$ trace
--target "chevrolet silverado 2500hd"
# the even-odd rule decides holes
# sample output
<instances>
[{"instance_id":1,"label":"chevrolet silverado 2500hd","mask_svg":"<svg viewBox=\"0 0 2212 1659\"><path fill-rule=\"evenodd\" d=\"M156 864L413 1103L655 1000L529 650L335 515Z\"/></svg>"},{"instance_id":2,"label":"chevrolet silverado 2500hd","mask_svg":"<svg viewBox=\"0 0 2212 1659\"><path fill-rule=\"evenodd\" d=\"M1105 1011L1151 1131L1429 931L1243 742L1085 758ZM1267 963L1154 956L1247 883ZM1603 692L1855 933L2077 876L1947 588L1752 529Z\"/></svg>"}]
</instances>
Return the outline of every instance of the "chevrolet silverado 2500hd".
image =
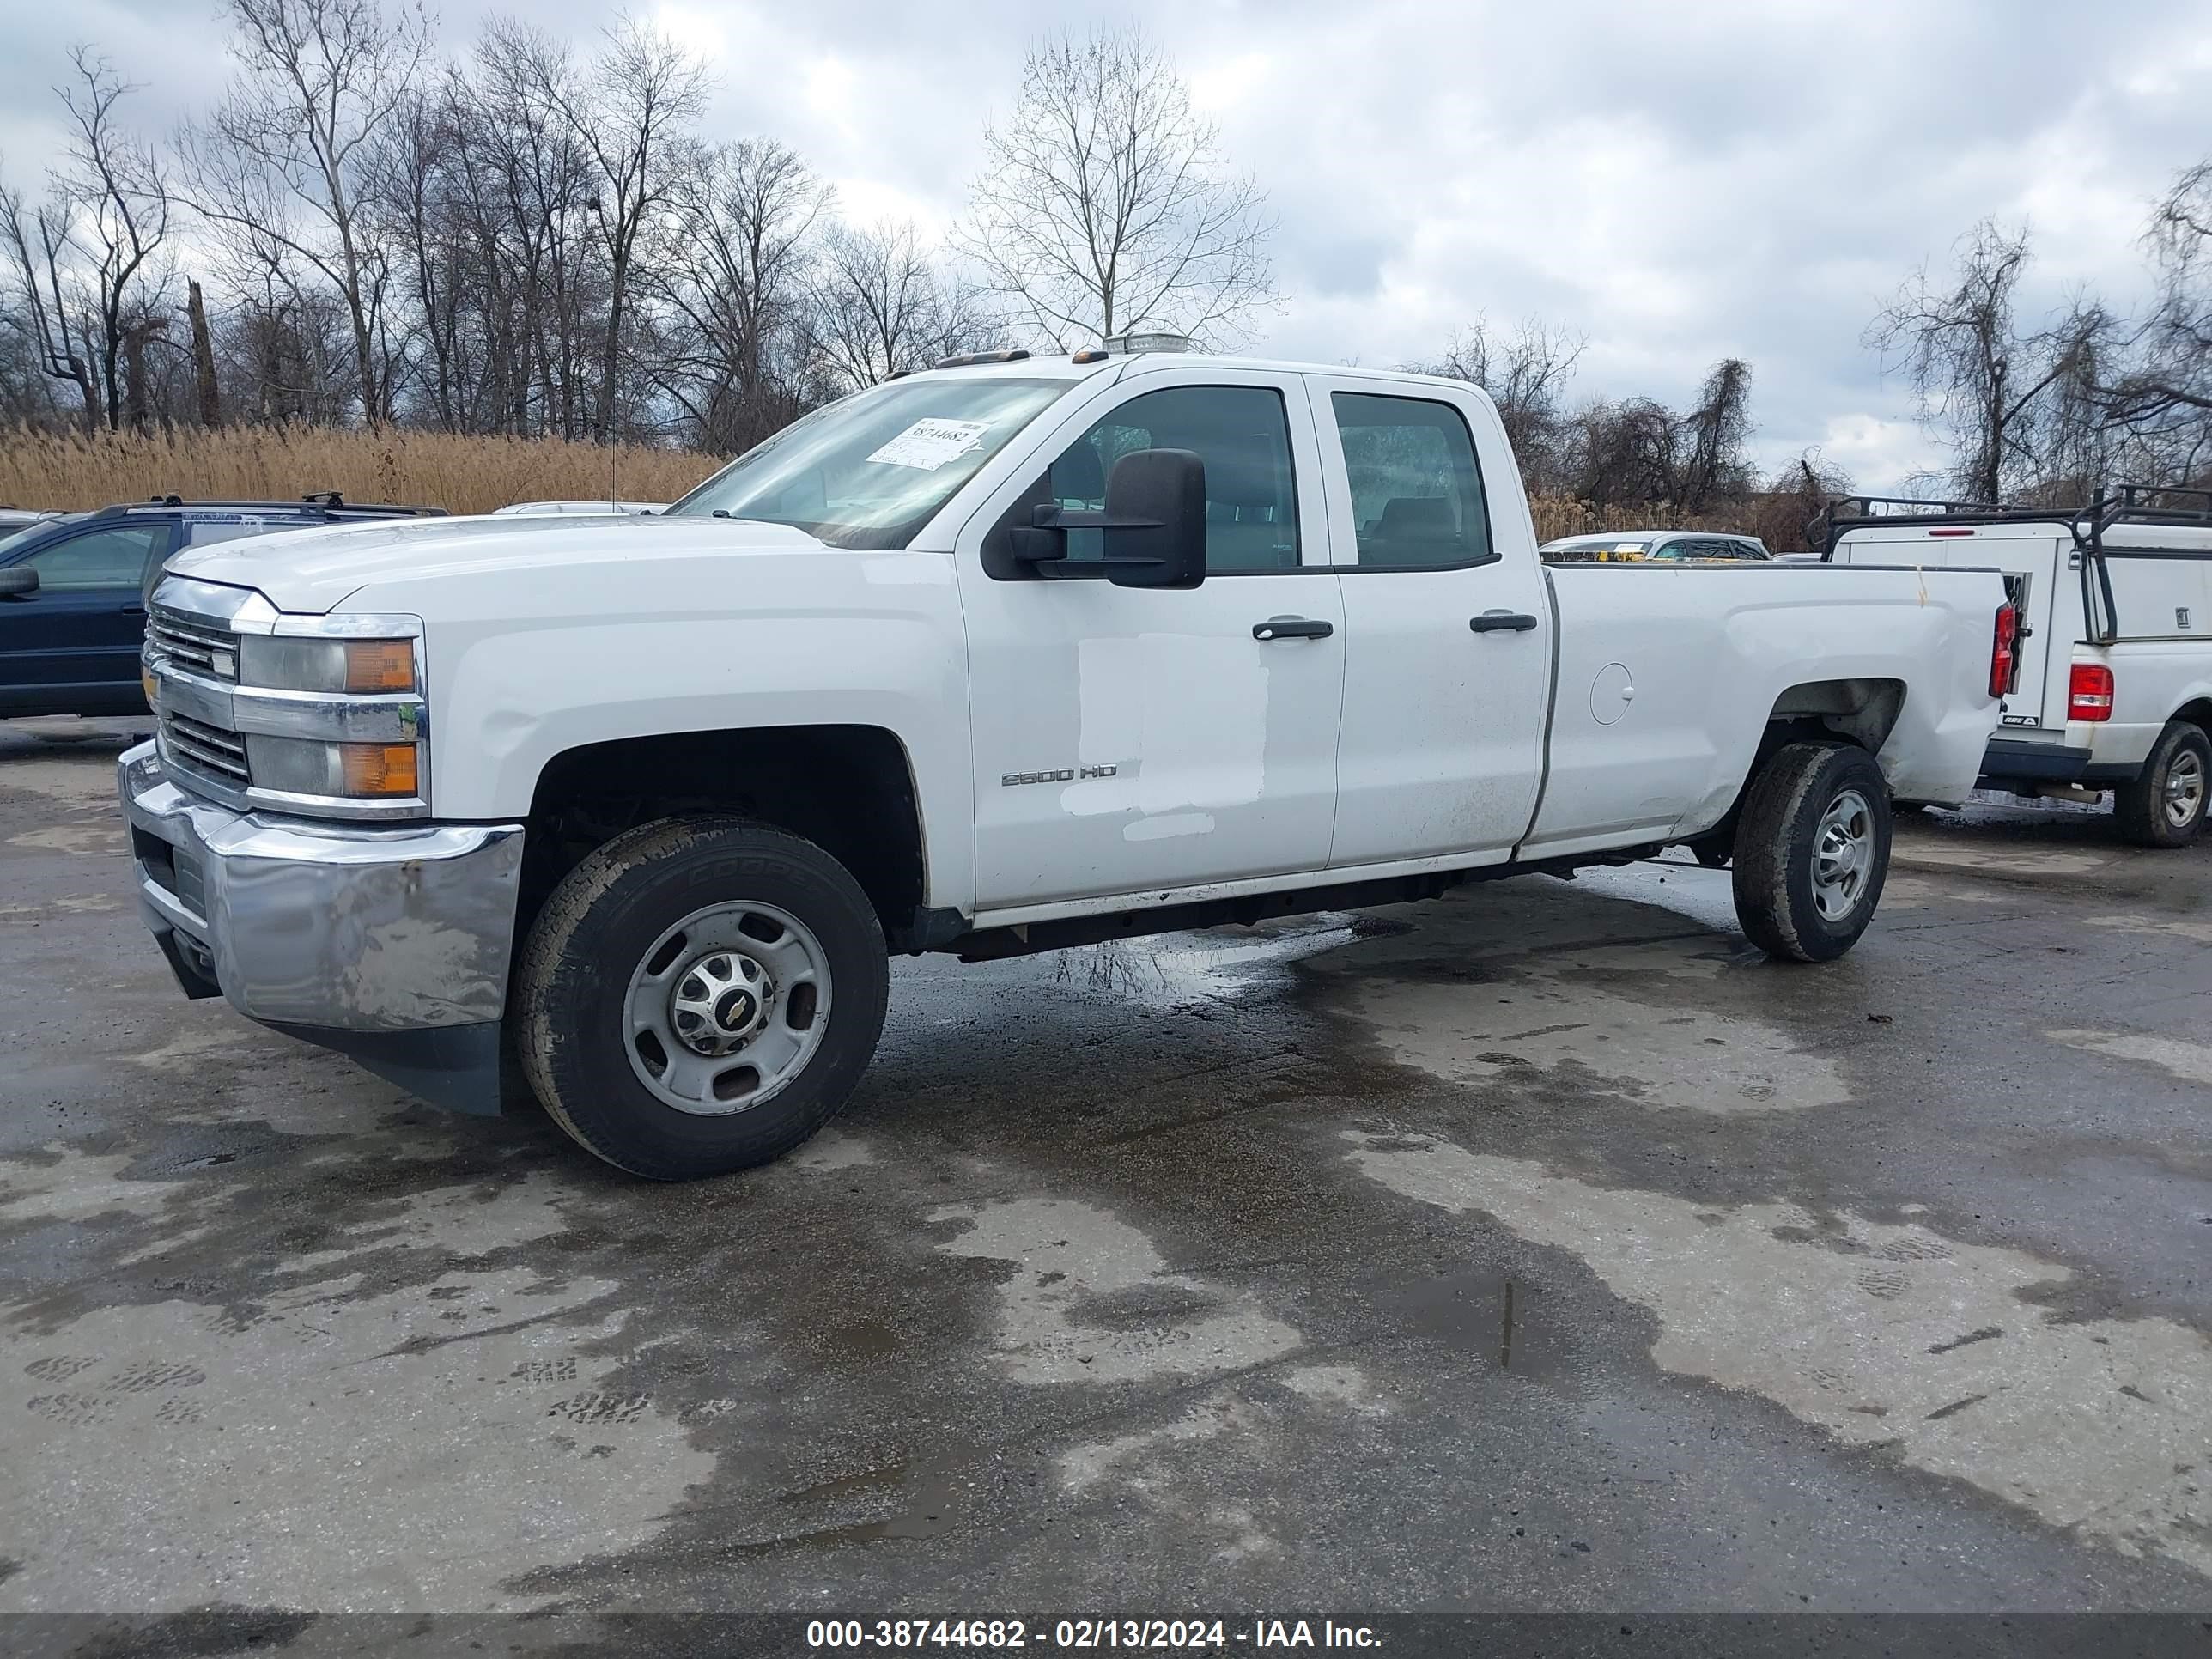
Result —
<instances>
[{"instance_id":1,"label":"chevrolet silverado 2500hd","mask_svg":"<svg viewBox=\"0 0 2212 1659\"><path fill-rule=\"evenodd\" d=\"M1481 392L1444 380L1178 354L961 362L892 380L812 414L744 455L661 515L621 519L493 517L289 533L180 557L155 591L148 653L158 734L119 763L143 912L185 991L343 1052L433 1100L489 1111L515 1070L577 1141L625 1170L675 1179L757 1164L797 1146L838 1109L869 1062L886 1009L888 951L995 957L1127 935L1426 896L1461 880L1626 861L1680 842L1733 871L1741 924L1772 957L1818 961L1849 949L1877 907L1889 852L1889 797L1955 802L1972 787L2012 670L2012 615L1995 571L1636 563L1544 568L1501 424Z\"/></svg>"}]
</instances>

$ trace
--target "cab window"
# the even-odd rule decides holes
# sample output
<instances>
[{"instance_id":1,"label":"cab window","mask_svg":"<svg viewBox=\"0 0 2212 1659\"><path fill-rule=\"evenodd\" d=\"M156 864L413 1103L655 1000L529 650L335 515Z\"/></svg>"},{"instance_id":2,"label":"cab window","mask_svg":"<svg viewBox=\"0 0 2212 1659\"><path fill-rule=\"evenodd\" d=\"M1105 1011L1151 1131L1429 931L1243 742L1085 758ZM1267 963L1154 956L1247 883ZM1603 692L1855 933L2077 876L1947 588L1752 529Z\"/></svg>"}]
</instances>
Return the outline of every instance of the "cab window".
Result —
<instances>
[{"instance_id":1,"label":"cab window","mask_svg":"<svg viewBox=\"0 0 2212 1659\"><path fill-rule=\"evenodd\" d=\"M1360 568L1409 569L1461 567L1493 561L1484 489L1468 428L1456 407L1434 400L1340 392L1331 396L1345 457Z\"/></svg>"},{"instance_id":2,"label":"cab window","mask_svg":"<svg viewBox=\"0 0 2212 1659\"><path fill-rule=\"evenodd\" d=\"M1206 500L1208 575L1295 569L1300 562L1295 475L1284 397L1272 387L1182 386L1142 394L1107 414L1053 463L1042 491L1025 499L1054 501L1067 511L1101 511L1112 466L1124 456L1150 447L1193 450L1204 464ZM1069 565L1100 561L1103 556L1103 531L1074 528L1067 532Z\"/></svg>"}]
</instances>

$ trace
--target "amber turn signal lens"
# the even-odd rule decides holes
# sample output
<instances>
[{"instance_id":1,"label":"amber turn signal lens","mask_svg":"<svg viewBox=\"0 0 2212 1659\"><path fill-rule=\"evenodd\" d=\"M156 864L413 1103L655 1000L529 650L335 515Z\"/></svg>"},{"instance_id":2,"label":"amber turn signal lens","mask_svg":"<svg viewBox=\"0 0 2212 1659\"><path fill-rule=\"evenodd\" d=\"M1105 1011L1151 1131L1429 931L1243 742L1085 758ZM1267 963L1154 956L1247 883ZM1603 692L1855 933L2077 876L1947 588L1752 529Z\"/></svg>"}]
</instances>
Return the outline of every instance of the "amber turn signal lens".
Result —
<instances>
[{"instance_id":1,"label":"amber turn signal lens","mask_svg":"<svg viewBox=\"0 0 2212 1659\"><path fill-rule=\"evenodd\" d=\"M341 760L345 795L365 797L411 797L418 794L416 747L410 744L348 743L337 745Z\"/></svg>"},{"instance_id":2,"label":"amber turn signal lens","mask_svg":"<svg viewBox=\"0 0 2212 1659\"><path fill-rule=\"evenodd\" d=\"M412 643L403 641L352 641L345 642L346 689L350 693L404 692L415 690L415 665Z\"/></svg>"}]
</instances>

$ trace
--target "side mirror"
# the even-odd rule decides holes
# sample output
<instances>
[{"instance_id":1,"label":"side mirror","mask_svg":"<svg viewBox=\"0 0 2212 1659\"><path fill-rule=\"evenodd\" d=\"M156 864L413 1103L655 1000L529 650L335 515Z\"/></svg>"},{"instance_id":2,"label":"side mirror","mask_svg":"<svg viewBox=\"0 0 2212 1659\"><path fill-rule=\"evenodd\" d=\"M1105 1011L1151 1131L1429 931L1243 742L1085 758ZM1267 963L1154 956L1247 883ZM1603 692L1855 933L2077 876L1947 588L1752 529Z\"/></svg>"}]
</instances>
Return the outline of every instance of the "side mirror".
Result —
<instances>
[{"instance_id":1,"label":"side mirror","mask_svg":"<svg viewBox=\"0 0 2212 1659\"><path fill-rule=\"evenodd\" d=\"M0 597L26 597L36 592L40 585L39 574L35 568L28 567L0 569Z\"/></svg>"},{"instance_id":2,"label":"side mirror","mask_svg":"<svg viewBox=\"0 0 2212 1659\"><path fill-rule=\"evenodd\" d=\"M1103 512L1068 511L1050 501L1032 507L1027 525L1018 524L1010 533L1011 557L1017 564L1042 567L1042 574L1058 575L1102 570L1111 583L1131 587L1191 588L1205 578L1207 532L1204 463L1189 450L1158 448L1131 453L1118 459L1107 480ZM1067 559L1067 532L1092 528L1103 532L1103 559L1097 563Z\"/></svg>"},{"instance_id":3,"label":"side mirror","mask_svg":"<svg viewBox=\"0 0 2212 1659\"><path fill-rule=\"evenodd\" d=\"M1204 464L1196 453L1181 449L1152 449L1131 453L1118 459L1109 476L1104 500L1107 576L1115 585L1136 587L1192 588L1204 581L1207 531Z\"/></svg>"}]
</instances>

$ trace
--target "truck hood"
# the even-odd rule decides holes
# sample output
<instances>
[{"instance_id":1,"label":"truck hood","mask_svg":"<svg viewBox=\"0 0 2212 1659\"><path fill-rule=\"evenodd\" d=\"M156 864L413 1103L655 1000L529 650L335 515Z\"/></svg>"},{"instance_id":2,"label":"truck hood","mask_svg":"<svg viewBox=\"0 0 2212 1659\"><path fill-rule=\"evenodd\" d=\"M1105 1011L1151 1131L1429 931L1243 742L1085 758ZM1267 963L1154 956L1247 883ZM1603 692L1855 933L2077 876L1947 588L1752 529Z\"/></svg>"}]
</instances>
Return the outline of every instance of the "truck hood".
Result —
<instances>
[{"instance_id":1,"label":"truck hood","mask_svg":"<svg viewBox=\"0 0 2212 1659\"><path fill-rule=\"evenodd\" d=\"M400 520L284 532L185 551L167 563L167 572L261 592L283 612L325 615L365 586L400 577L414 581L506 570L517 573L699 556L820 549L823 544L794 527L755 521L689 517L485 517Z\"/></svg>"}]
</instances>

